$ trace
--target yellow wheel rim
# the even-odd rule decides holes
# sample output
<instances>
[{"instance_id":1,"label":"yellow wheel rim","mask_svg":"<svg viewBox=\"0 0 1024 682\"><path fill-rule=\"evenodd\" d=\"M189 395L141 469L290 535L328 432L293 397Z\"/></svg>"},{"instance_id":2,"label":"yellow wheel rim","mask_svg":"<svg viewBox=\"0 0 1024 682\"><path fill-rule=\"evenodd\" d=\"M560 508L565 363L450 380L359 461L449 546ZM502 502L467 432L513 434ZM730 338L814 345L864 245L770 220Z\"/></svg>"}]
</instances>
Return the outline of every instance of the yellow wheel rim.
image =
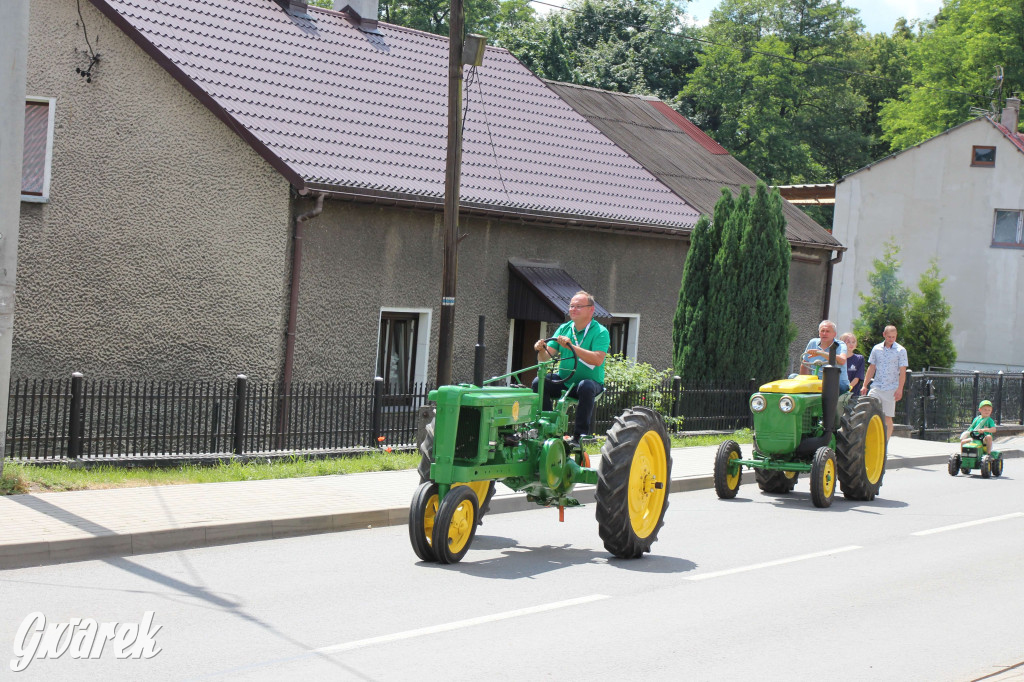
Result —
<instances>
[{"instance_id":1,"label":"yellow wheel rim","mask_svg":"<svg viewBox=\"0 0 1024 682\"><path fill-rule=\"evenodd\" d=\"M873 415L869 422L865 439L864 463L866 476L871 484L877 483L881 477L885 460L885 429L883 421L878 415Z\"/></svg>"},{"instance_id":2,"label":"yellow wheel rim","mask_svg":"<svg viewBox=\"0 0 1024 682\"><path fill-rule=\"evenodd\" d=\"M428 545L431 544L433 528L438 509L439 503L438 495L434 494L427 501L424 511L423 527Z\"/></svg>"},{"instance_id":3,"label":"yellow wheel rim","mask_svg":"<svg viewBox=\"0 0 1024 682\"><path fill-rule=\"evenodd\" d=\"M835 473L835 462L831 459L826 461L822 475L822 486L824 494L826 498L832 497L834 491L836 478Z\"/></svg>"},{"instance_id":4,"label":"yellow wheel rim","mask_svg":"<svg viewBox=\"0 0 1024 682\"><path fill-rule=\"evenodd\" d=\"M478 481L462 484L454 484L457 485L466 485L472 489L476 495L480 505L483 506L490 486L491 480L484 480L482 481Z\"/></svg>"},{"instance_id":5,"label":"yellow wheel rim","mask_svg":"<svg viewBox=\"0 0 1024 682\"><path fill-rule=\"evenodd\" d=\"M469 500L464 500L456 509L453 515L448 531L448 543L450 551L456 554L462 551L471 537L475 520L475 516L472 502Z\"/></svg>"},{"instance_id":6,"label":"yellow wheel rim","mask_svg":"<svg viewBox=\"0 0 1024 682\"><path fill-rule=\"evenodd\" d=\"M791 480L797 476L797 472L789 471L785 471L783 472L786 478Z\"/></svg>"},{"instance_id":7,"label":"yellow wheel rim","mask_svg":"<svg viewBox=\"0 0 1024 682\"><path fill-rule=\"evenodd\" d=\"M741 473L741 468L737 467L735 474L727 474L726 479L726 484L729 489L732 490L736 489L739 485ZM729 461L740 458L740 453L733 451L729 453Z\"/></svg>"},{"instance_id":8,"label":"yellow wheel rim","mask_svg":"<svg viewBox=\"0 0 1024 682\"><path fill-rule=\"evenodd\" d=\"M667 473L667 457L662 439L656 431L651 430L644 434L637 446L631 464L627 492L630 523L635 534L642 538L649 536L655 529L660 518L668 488Z\"/></svg>"}]
</instances>

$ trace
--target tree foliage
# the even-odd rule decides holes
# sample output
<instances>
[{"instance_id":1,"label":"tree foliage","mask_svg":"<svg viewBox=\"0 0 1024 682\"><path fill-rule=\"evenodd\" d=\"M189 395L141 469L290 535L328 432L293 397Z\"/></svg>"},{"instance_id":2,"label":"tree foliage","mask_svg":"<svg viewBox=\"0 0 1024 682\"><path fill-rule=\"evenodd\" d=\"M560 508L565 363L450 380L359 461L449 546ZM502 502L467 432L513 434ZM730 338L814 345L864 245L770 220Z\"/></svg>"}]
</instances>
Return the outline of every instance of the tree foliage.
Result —
<instances>
[{"instance_id":1,"label":"tree foliage","mask_svg":"<svg viewBox=\"0 0 1024 682\"><path fill-rule=\"evenodd\" d=\"M936 261L933 257L930 267L921 276L918 283L919 293L910 294L906 316L905 329L906 338L912 342L904 344L907 348L909 364L910 368L951 368L956 361L957 354L952 338L951 307L942 294L942 286L945 280L941 275Z\"/></svg>"},{"instance_id":2,"label":"tree foliage","mask_svg":"<svg viewBox=\"0 0 1024 682\"><path fill-rule=\"evenodd\" d=\"M698 385L714 381L743 381L753 378L767 379L780 377L787 363L787 347L792 338L788 300L790 247L786 238L781 199L777 191L770 192L764 183L758 183L754 195L744 186L735 200L728 189L724 189L714 211L713 222L702 216L694 230L684 268L678 307L674 322L674 367L685 385Z\"/></svg>"},{"instance_id":3,"label":"tree foliage","mask_svg":"<svg viewBox=\"0 0 1024 682\"><path fill-rule=\"evenodd\" d=\"M894 239L890 239L885 244L882 258L873 260L874 270L867 276L872 289L869 294L860 293L859 317L854 321L854 333L858 340L858 344L867 354L873 346L881 342L884 328L889 325L894 325L905 334L904 323L906 310L910 292L902 283L898 274L901 263L898 259L899 248Z\"/></svg>"}]
</instances>

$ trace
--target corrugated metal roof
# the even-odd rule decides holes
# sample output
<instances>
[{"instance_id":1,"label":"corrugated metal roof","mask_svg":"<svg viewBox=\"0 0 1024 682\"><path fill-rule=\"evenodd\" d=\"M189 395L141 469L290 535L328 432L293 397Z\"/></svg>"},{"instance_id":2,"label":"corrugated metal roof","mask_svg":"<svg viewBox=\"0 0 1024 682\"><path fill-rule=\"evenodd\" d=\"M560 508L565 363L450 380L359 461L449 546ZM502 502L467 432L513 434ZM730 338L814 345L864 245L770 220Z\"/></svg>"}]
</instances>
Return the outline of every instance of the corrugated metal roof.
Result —
<instances>
[{"instance_id":1,"label":"corrugated metal roof","mask_svg":"<svg viewBox=\"0 0 1024 682\"><path fill-rule=\"evenodd\" d=\"M741 185L756 186L757 176L690 122L659 100L548 81L549 86L604 133L691 205L710 217L724 186L738 191ZM797 207L784 200L783 209L787 224L787 237L791 243L823 248L845 250L841 243ZM667 115L665 109L672 111L672 115Z\"/></svg>"},{"instance_id":2,"label":"corrugated metal roof","mask_svg":"<svg viewBox=\"0 0 1024 682\"><path fill-rule=\"evenodd\" d=\"M507 316L511 319L537 320L549 322L560 323L566 320L568 308L573 296L584 288L556 263L513 259L508 262L511 273L508 292ZM595 299L594 318L609 318L614 317Z\"/></svg>"},{"instance_id":3,"label":"corrugated metal roof","mask_svg":"<svg viewBox=\"0 0 1024 682\"><path fill-rule=\"evenodd\" d=\"M376 34L359 30L341 13L310 7L307 16L289 14L272 0L90 0L296 185L410 197L436 204L443 201L446 151L448 38L379 22ZM465 88L467 96L461 196L464 206L501 207L523 215L536 214L682 229L692 228L698 213L551 91L505 50L488 47L483 64Z\"/></svg>"}]
</instances>

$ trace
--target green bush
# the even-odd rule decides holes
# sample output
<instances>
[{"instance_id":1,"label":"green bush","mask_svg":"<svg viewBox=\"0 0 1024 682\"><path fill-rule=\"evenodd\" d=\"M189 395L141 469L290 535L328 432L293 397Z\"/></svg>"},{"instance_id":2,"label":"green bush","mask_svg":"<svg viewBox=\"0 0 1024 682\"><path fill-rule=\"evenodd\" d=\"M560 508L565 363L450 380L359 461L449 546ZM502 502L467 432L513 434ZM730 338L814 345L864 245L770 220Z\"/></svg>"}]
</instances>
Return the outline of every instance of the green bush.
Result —
<instances>
[{"instance_id":1,"label":"green bush","mask_svg":"<svg viewBox=\"0 0 1024 682\"><path fill-rule=\"evenodd\" d=\"M602 399L602 406L606 412L615 415L634 405L641 405L659 412L665 419L666 425L670 430L674 429L678 420L669 416L672 405L671 385L672 369L657 370L650 364L637 362L620 354L608 355L605 362L605 383L609 394Z\"/></svg>"}]
</instances>

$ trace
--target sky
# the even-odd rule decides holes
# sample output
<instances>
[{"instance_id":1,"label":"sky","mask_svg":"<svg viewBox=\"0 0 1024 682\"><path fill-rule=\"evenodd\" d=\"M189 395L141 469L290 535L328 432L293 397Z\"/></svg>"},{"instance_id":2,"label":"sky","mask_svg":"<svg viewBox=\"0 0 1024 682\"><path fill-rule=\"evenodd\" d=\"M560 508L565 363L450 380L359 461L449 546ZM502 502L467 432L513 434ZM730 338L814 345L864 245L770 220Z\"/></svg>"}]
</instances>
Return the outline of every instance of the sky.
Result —
<instances>
[{"instance_id":1,"label":"sky","mask_svg":"<svg viewBox=\"0 0 1024 682\"><path fill-rule=\"evenodd\" d=\"M943 0L844 0L844 5L860 10L860 19L865 25L867 31L874 33L890 33L898 17L931 19L943 5ZM719 4L720 0L691 0L684 10L697 21L698 26L706 24L712 10ZM542 14L552 10L549 5L533 4L534 9ZM551 4L564 4L564 0L544 0Z\"/></svg>"}]
</instances>

